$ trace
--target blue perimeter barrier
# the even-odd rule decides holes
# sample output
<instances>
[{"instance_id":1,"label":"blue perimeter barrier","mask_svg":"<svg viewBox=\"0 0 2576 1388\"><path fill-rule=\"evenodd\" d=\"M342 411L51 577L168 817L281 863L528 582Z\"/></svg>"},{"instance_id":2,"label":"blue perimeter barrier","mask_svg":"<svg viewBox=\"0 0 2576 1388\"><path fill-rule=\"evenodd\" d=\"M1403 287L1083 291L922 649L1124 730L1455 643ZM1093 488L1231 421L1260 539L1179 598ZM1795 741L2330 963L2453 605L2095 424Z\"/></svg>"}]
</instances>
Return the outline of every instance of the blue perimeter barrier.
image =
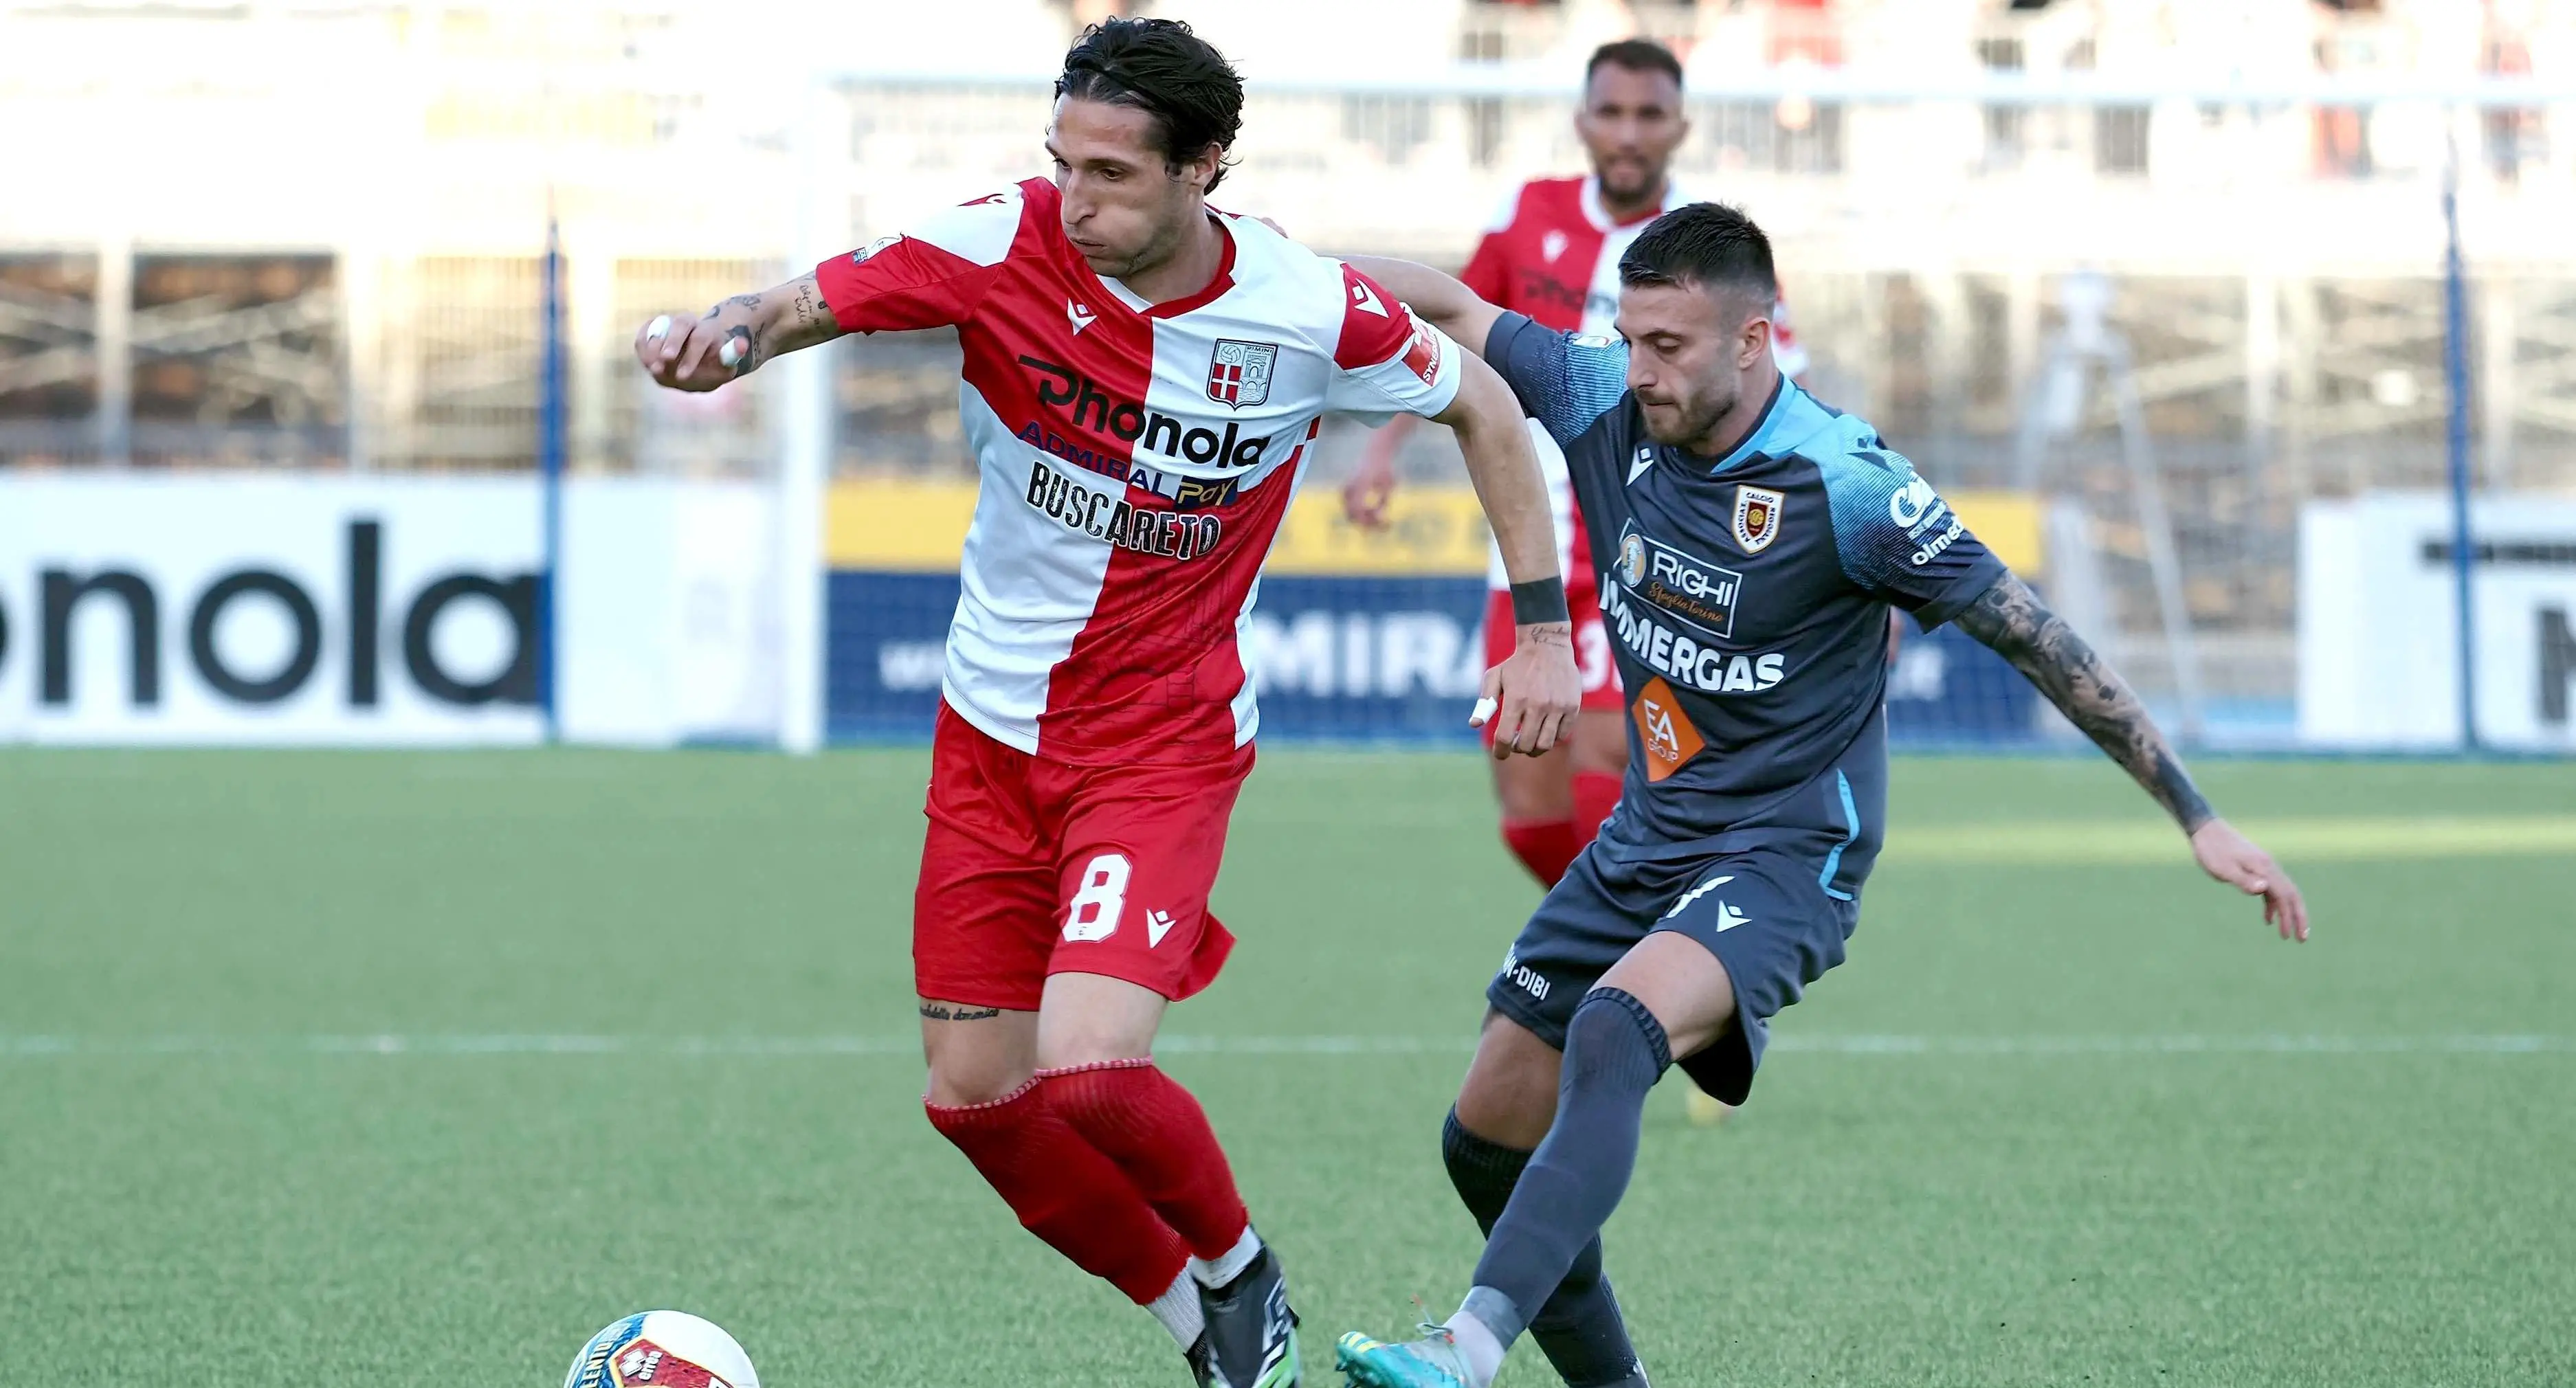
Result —
<instances>
[{"instance_id":1,"label":"blue perimeter barrier","mask_svg":"<svg viewBox=\"0 0 2576 1388\"><path fill-rule=\"evenodd\" d=\"M1476 734L1464 723L1481 680L1484 581L1474 576L1300 576L1264 578L1249 642L1259 663L1263 737L1269 740L1473 745ZM919 741L928 739L938 705L945 637L960 591L955 574L837 570L830 574L827 601L826 719L834 741ZM2032 742L2035 693L2021 676L1984 647L1948 627L1926 634L1908 628L1890 681L1888 705L1892 738L1902 746L2008 746Z\"/></svg>"}]
</instances>

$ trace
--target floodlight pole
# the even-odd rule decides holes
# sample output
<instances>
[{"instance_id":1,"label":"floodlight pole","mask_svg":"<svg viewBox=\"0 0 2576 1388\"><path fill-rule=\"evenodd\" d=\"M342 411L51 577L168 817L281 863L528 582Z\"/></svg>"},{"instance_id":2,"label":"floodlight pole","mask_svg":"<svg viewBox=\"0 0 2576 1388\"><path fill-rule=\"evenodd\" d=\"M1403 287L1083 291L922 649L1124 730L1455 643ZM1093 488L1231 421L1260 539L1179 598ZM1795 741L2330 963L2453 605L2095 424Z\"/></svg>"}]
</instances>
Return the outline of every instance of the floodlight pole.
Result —
<instances>
[{"instance_id":1,"label":"floodlight pole","mask_svg":"<svg viewBox=\"0 0 2576 1388\"><path fill-rule=\"evenodd\" d=\"M2453 569L2460 729L2463 749L2474 753L2481 746L2477 724L2474 607L2474 555L2470 525L2469 382L2466 360L2465 277L2457 203L2459 162L2456 132L2449 139L2442 191L2442 209L2446 228L2444 360L2449 395L2447 421L2447 462L2452 514L2451 554Z\"/></svg>"},{"instance_id":2,"label":"floodlight pole","mask_svg":"<svg viewBox=\"0 0 2576 1388\"><path fill-rule=\"evenodd\" d=\"M542 571L539 589L537 633L537 693L547 743L561 741L559 693L559 620L561 584L563 479L566 449L565 348L563 337L564 266L559 228L550 193L542 280L539 448L542 506Z\"/></svg>"}]
</instances>

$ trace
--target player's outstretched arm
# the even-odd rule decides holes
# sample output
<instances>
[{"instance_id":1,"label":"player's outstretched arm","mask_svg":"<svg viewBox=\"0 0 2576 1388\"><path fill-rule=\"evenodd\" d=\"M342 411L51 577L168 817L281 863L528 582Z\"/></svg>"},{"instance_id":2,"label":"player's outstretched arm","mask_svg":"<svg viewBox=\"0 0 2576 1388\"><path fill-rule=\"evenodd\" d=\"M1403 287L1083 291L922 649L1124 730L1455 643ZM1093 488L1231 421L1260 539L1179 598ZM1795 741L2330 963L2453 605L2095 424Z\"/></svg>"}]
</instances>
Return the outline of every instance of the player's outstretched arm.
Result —
<instances>
[{"instance_id":1,"label":"player's outstretched arm","mask_svg":"<svg viewBox=\"0 0 2576 1388\"><path fill-rule=\"evenodd\" d=\"M1495 756L1544 753L1571 729L1581 696L1551 505L1519 403L1502 378L1478 357L1463 357L1457 396L1434 420L1453 427L1472 483L1495 536L1512 589L1517 639L1513 655L1487 673L1483 695L1494 702Z\"/></svg>"},{"instance_id":2,"label":"player's outstretched arm","mask_svg":"<svg viewBox=\"0 0 2576 1388\"><path fill-rule=\"evenodd\" d=\"M2121 678L2017 577L2007 574L1955 620L1959 628L2003 656L2169 812L2188 835L2196 860L2213 878L2265 899L2265 917L2285 938L2306 939L2310 929L2300 890L2269 855L2214 814L2144 707Z\"/></svg>"},{"instance_id":3,"label":"player's outstretched arm","mask_svg":"<svg viewBox=\"0 0 2576 1388\"><path fill-rule=\"evenodd\" d=\"M639 363L661 386L684 391L708 392L751 372L770 358L831 340L843 333L812 274L760 293L735 295L695 319L679 314L658 315L639 327L634 346Z\"/></svg>"},{"instance_id":4,"label":"player's outstretched arm","mask_svg":"<svg viewBox=\"0 0 2576 1388\"><path fill-rule=\"evenodd\" d=\"M1349 258L1349 264L1372 279L1473 354L1481 357L1491 330L1504 311L1452 276L1412 261L1362 256Z\"/></svg>"}]
</instances>

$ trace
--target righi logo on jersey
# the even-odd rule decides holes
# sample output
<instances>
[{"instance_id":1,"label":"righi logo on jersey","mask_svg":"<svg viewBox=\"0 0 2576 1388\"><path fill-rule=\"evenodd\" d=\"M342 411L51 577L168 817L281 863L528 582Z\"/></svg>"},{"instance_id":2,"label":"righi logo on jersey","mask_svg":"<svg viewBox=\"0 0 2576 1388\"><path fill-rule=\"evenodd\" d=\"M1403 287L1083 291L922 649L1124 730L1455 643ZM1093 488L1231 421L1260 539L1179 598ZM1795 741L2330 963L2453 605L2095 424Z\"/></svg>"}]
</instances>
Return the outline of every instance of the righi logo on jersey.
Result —
<instances>
[{"instance_id":1,"label":"righi logo on jersey","mask_svg":"<svg viewBox=\"0 0 2576 1388\"><path fill-rule=\"evenodd\" d=\"M1232 468L1250 468L1259 464L1272 436L1242 438L1239 423L1228 421L1222 434L1203 427L1188 427L1182 420L1151 410L1137 402L1118 399L1070 367L1023 354L1017 360L1038 375L1037 397L1079 428L1088 428L1136 445L1134 450L1179 458L1195 464ZM1019 432L1024 439L1041 432L1033 422ZM1260 387L1266 400L1267 372Z\"/></svg>"},{"instance_id":2,"label":"righi logo on jersey","mask_svg":"<svg viewBox=\"0 0 2576 1388\"><path fill-rule=\"evenodd\" d=\"M1744 578L1740 572L1721 567L1639 533L1632 520L1623 530L1619 550L1619 576L1624 587L1686 625L1711 637L1730 638Z\"/></svg>"},{"instance_id":3,"label":"righi logo on jersey","mask_svg":"<svg viewBox=\"0 0 2576 1388\"><path fill-rule=\"evenodd\" d=\"M1276 344L1221 339L1214 345L1206 390L1210 399L1233 408L1261 405L1267 400L1278 351Z\"/></svg>"},{"instance_id":4,"label":"righi logo on jersey","mask_svg":"<svg viewBox=\"0 0 2576 1388\"><path fill-rule=\"evenodd\" d=\"M1891 522L1904 530L1918 546L1909 559L1914 566L1924 566L1945 552L1965 533L1963 520L1943 502L1929 482L1908 468L1905 484L1890 496L1889 515ZM1891 466L1888 460L1873 453L1864 452L1854 455L1883 466Z\"/></svg>"},{"instance_id":5,"label":"righi logo on jersey","mask_svg":"<svg viewBox=\"0 0 2576 1388\"><path fill-rule=\"evenodd\" d=\"M1223 526L1220 516L1132 506L1126 499L1092 489L1033 459L1026 503L1075 531L1136 552L1177 560L1192 560L1212 552L1221 538Z\"/></svg>"}]
</instances>

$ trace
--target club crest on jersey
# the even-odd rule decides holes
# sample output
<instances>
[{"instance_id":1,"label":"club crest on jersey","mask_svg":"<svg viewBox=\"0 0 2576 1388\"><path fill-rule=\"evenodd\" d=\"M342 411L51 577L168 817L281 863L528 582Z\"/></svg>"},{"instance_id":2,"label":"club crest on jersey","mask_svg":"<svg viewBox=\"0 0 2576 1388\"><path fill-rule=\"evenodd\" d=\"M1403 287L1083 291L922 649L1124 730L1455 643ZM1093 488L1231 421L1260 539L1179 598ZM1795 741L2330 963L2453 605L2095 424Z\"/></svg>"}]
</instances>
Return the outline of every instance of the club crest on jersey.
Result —
<instances>
[{"instance_id":1,"label":"club crest on jersey","mask_svg":"<svg viewBox=\"0 0 2576 1388\"><path fill-rule=\"evenodd\" d=\"M1552 229L1543 234L1541 247L1543 256L1547 263L1554 264L1569 246L1569 239L1563 231Z\"/></svg>"},{"instance_id":2,"label":"club crest on jersey","mask_svg":"<svg viewBox=\"0 0 2576 1388\"><path fill-rule=\"evenodd\" d=\"M1732 522L1733 536L1747 555L1763 553L1778 535L1785 498L1779 491L1749 486L1738 485Z\"/></svg>"},{"instance_id":3,"label":"club crest on jersey","mask_svg":"<svg viewBox=\"0 0 2576 1388\"><path fill-rule=\"evenodd\" d=\"M1207 385L1207 396L1212 400L1236 409L1261 405L1267 400L1279 350L1276 344L1220 339L1213 349Z\"/></svg>"},{"instance_id":4,"label":"club crest on jersey","mask_svg":"<svg viewBox=\"0 0 2576 1388\"><path fill-rule=\"evenodd\" d=\"M1619 569L1622 582L1633 589L1644 581L1646 566L1646 552L1644 539L1632 530L1622 536L1619 554Z\"/></svg>"}]
</instances>

